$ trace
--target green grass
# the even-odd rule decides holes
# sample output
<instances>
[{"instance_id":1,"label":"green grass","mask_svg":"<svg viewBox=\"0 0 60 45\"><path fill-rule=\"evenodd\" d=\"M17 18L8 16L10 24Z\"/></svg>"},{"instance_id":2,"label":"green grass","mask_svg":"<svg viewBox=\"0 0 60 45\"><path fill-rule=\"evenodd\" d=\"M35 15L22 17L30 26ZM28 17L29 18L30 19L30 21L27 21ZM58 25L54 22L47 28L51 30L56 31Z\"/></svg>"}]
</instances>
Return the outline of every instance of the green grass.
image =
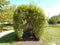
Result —
<instances>
[{"instance_id":1,"label":"green grass","mask_svg":"<svg viewBox=\"0 0 60 45\"><path fill-rule=\"evenodd\" d=\"M58 45L60 45L60 25L50 25L46 27L42 36L43 40L47 43L53 42L57 44ZM11 33L11 34L5 36L0 39L0 45L17 45L16 37L15 33Z\"/></svg>"},{"instance_id":2,"label":"green grass","mask_svg":"<svg viewBox=\"0 0 60 45\"><path fill-rule=\"evenodd\" d=\"M47 27L44 31L43 35L42 36L43 40L48 43L49 42L53 42L57 44L58 45L60 45L60 26L58 25L49 25L51 26L47 26Z\"/></svg>"},{"instance_id":3,"label":"green grass","mask_svg":"<svg viewBox=\"0 0 60 45\"><path fill-rule=\"evenodd\" d=\"M14 32L12 33L7 35L1 38L0 39L0 45L17 45L17 42L15 33Z\"/></svg>"}]
</instances>

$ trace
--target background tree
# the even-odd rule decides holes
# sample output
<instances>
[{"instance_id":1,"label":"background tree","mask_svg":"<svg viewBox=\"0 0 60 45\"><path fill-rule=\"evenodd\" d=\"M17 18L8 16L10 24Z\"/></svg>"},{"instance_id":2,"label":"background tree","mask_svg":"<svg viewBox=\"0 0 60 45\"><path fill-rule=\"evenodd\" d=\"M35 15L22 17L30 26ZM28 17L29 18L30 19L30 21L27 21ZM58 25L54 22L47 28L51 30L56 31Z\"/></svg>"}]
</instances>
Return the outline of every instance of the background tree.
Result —
<instances>
[{"instance_id":1,"label":"background tree","mask_svg":"<svg viewBox=\"0 0 60 45\"><path fill-rule=\"evenodd\" d=\"M13 17L14 11L16 7L17 6L10 6L4 9L3 8L3 13L4 14L0 15L2 21L0 22L13 22Z\"/></svg>"},{"instance_id":2,"label":"background tree","mask_svg":"<svg viewBox=\"0 0 60 45\"><path fill-rule=\"evenodd\" d=\"M1 16L3 14L3 10L5 7L5 6L9 4L9 1L5 0L0 0L0 18L2 22L3 20Z\"/></svg>"},{"instance_id":3,"label":"background tree","mask_svg":"<svg viewBox=\"0 0 60 45\"><path fill-rule=\"evenodd\" d=\"M9 1L5 0L0 0L0 9L9 4Z\"/></svg>"},{"instance_id":4,"label":"background tree","mask_svg":"<svg viewBox=\"0 0 60 45\"><path fill-rule=\"evenodd\" d=\"M8 6L9 3L11 3L7 0L0 0L0 22L13 22L13 14L16 7L17 6Z\"/></svg>"},{"instance_id":5,"label":"background tree","mask_svg":"<svg viewBox=\"0 0 60 45\"><path fill-rule=\"evenodd\" d=\"M48 20L49 24L56 24L60 22L60 15L54 15L56 16L52 16L49 20L49 22Z\"/></svg>"}]
</instances>

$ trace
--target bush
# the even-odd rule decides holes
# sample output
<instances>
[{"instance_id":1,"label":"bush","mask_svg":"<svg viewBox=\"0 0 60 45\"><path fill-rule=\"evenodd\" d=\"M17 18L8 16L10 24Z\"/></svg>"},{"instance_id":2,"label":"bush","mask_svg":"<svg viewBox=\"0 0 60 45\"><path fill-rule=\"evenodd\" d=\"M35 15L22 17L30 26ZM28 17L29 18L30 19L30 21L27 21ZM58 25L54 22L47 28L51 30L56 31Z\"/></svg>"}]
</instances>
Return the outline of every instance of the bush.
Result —
<instances>
[{"instance_id":1,"label":"bush","mask_svg":"<svg viewBox=\"0 0 60 45\"><path fill-rule=\"evenodd\" d=\"M44 29L46 20L45 17L45 15L42 9L41 8L34 5L22 5L16 8L18 9L15 10L13 18L14 18L14 28L16 32L16 33L21 40L25 29L28 29L26 28L31 29L32 29L34 33L36 38L39 39L40 39L40 37Z\"/></svg>"},{"instance_id":2,"label":"bush","mask_svg":"<svg viewBox=\"0 0 60 45\"><path fill-rule=\"evenodd\" d=\"M53 16L49 19L48 23L51 24L57 24L57 23L59 20L58 16Z\"/></svg>"},{"instance_id":3,"label":"bush","mask_svg":"<svg viewBox=\"0 0 60 45\"><path fill-rule=\"evenodd\" d=\"M51 24L56 24L60 21L60 17L58 16L53 16L49 19L48 23Z\"/></svg>"},{"instance_id":4,"label":"bush","mask_svg":"<svg viewBox=\"0 0 60 45\"><path fill-rule=\"evenodd\" d=\"M57 20L53 19L49 19L48 23L51 24L57 24Z\"/></svg>"},{"instance_id":5,"label":"bush","mask_svg":"<svg viewBox=\"0 0 60 45\"><path fill-rule=\"evenodd\" d=\"M0 32L4 31L3 30L3 26L4 25L0 24Z\"/></svg>"}]
</instances>

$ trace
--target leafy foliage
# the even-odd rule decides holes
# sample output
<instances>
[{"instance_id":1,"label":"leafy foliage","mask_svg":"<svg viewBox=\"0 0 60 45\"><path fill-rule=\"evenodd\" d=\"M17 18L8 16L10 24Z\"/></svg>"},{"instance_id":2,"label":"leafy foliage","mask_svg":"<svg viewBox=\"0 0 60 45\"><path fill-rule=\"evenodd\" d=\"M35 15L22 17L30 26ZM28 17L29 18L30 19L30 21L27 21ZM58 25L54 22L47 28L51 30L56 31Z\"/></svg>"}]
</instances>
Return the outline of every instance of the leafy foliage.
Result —
<instances>
[{"instance_id":1,"label":"leafy foliage","mask_svg":"<svg viewBox=\"0 0 60 45\"><path fill-rule=\"evenodd\" d=\"M32 29L37 39L39 39L44 29L46 20L45 19L45 15L42 9L41 8L34 5L22 5L18 7L15 12L13 17L14 19L14 28L19 38L22 39L23 33L23 31L27 29L28 27L28 29Z\"/></svg>"},{"instance_id":2,"label":"leafy foliage","mask_svg":"<svg viewBox=\"0 0 60 45\"><path fill-rule=\"evenodd\" d=\"M55 24L60 23L60 15L56 16L52 16L49 20L49 24Z\"/></svg>"},{"instance_id":3,"label":"leafy foliage","mask_svg":"<svg viewBox=\"0 0 60 45\"><path fill-rule=\"evenodd\" d=\"M0 0L0 8L4 8L2 7L9 4L9 1L5 0Z\"/></svg>"},{"instance_id":4,"label":"leafy foliage","mask_svg":"<svg viewBox=\"0 0 60 45\"><path fill-rule=\"evenodd\" d=\"M0 22L13 22L13 15L16 8L16 6L11 6L2 10L4 11L1 13L4 13L0 15Z\"/></svg>"},{"instance_id":5,"label":"leafy foliage","mask_svg":"<svg viewBox=\"0 0 60 45\"><path fill-rule=\"evenodd\" d=\"M3 28L3 26L4 25L0 24L0 32L2 32Z\"/></svg>"},{"instance_id":6,"label":"leafy foliage","mask_svg":"<svg viewBox=\"0 0 60 45\"><path fill-rule=\"evenodd\" d=\"M7 8L5 6L9 4L9 1L5 0L0 0L0 20L1 18L0 22L3 21L3 20L1 16L3 15L4 8Z\"/></svg>"}]
</instances>

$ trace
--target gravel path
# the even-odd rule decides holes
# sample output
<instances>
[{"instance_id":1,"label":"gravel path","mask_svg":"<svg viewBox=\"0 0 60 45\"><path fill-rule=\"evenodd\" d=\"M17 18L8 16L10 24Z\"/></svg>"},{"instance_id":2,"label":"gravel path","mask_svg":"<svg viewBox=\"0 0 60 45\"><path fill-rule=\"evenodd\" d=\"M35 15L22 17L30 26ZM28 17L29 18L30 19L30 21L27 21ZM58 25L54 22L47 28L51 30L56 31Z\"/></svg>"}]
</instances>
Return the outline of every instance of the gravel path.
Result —
<instances>
[{"instance_id":1,"label":"gravel path","mask_svg":"<svg viewBox=\"0 0 60 45\"><path fill-rule=\"evenodd\" d=\"M10 30L8 31L0 32L0 38L2 38L2 37L11 33L15 31L14 30Z\"/></svg>"}]
</instances>

